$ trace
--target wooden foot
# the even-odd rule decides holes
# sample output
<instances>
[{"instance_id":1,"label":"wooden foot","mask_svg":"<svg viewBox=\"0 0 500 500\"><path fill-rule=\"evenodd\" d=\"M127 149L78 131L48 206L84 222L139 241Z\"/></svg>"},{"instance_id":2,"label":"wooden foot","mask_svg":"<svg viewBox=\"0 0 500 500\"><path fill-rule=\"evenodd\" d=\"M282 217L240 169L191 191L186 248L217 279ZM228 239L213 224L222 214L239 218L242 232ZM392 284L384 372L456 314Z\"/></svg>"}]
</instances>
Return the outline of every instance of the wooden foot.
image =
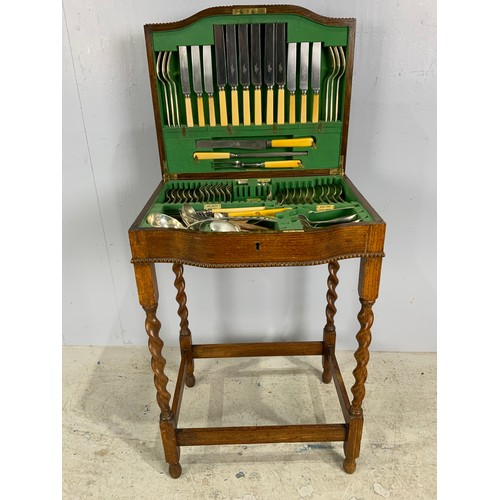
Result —
<instances>
[{"instance_id":1,"label":"wooden foot","mask_svg":"<svg viewBox=\"0 0 500 500\"><path fill-rule=\"evenodd\" d=\"M346 473L351 474L355 472L356 468L356 461L353 459L351 459L345 458L343 462L343 468Z\"/></svg>"},{"instance_id":2,"label":"wooden foot","mask_svg":"<svg viewBox=\"0 0 500 500\"><path fill-rule=\"evenodd\" d=\"M182 473L182 468L180 464L178 463L174 464L170 464L169 467L169 473L172 478L176 479L180 477Z\"/></svg>"},{"instance_id":3,"label":"wooden foot","mask_svg":"<svg viewBox=\"0 0 500 500\"><path fill-rule=\"evenodd\" d=\"M330 368L330 364L328 360L328 352L334 352L335 348L336 333L334 321L334 318L337 311L335 305L337 298L336 288L338 283L337 273L339 269L339 265L338 261L333 261L328 264L328 268L329 274L327 282L328 289L327 293L326 322L323 333L323 366L322 381L326 384L331 383L333 375Z\"/></svg>"},{"instance_id":4,"label":"wooden foot","mask_svg":"<svg viewBox=\"0 0 500 500\"><path fill-rule=\"evenodd\" d=\"M195 385L195 376L192 374L188 374L186 377L186 386L191 388L192 387Z\"/></svg>"},{"instance_id":5,"label":"wooden foot","mask_svg":"<svg viewBox=\"0 0 500 500\"><path fill-rule=\"evenodd\" d=\"M187 303L187 296L185 292L185 281L183 277L183 265L179 263L174 263L172 268L176 277L174 283L177 291L176 300L178 304L178 313L180 320L180 330L179 341L181 351L187 353L187 364L186 387L192 387L195 385L194 368L194 361L192 351L192 344L191 333L189 327Z\"/></svg>"}]
</instances>

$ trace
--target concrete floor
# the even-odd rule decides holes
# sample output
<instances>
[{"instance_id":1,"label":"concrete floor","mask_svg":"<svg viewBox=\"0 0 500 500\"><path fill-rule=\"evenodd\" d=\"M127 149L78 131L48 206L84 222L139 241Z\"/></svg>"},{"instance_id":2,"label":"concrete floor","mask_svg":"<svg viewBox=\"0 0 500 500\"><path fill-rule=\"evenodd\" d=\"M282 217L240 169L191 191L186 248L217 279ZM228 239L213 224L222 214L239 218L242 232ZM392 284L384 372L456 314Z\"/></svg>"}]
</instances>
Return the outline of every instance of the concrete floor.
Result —
<instances>
[{"instance_id":1,"label":"concrete floor","mask_svg":"<svg viewBox=\"0 0 500 500\"><path fill-rule=\"evenodd\" d=\"M436 355L431 353L371 353L365 403L365 428L357 471L351 476L342 471L343 452L341 443L287 444L186 447L181 448L182 477L175 480L170 478L164 461L158 426L158 413L147 348L85 347L63 347L63 498L134 499L377 499L381 497L396 499L436 499ZM285 357L197 360L195 373L197 382L195 387L184 391L179 427L341 422L342 418L334 386L321 383L321 357ZM173 392L179 361L178 349L168 348L165 352L169 390ZM353 352L341 351L337 356L348 391L352 384Z\"/></svg>"}]
</instances>

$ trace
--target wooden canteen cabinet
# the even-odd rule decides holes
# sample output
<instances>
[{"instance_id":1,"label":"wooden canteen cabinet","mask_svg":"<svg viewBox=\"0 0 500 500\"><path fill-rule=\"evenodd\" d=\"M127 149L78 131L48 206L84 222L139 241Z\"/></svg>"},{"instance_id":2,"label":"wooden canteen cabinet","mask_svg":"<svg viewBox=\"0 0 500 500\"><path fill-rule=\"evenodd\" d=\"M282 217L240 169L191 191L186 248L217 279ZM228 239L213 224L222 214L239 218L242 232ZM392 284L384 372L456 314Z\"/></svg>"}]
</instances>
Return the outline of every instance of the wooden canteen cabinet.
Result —
<instances>
[{"instance_id":1,"label":"wooden canteen cabinet","mask_svg":"<svg viewBox=\"0 0 500 500\"><path fill-rule=\"evenodd\" d=\"M146 313L145 324L160 414L161 438L171 477L181 476L180 451L181 446L300 442L343 442L345 454L344 471L353 474L360 451L363 422L363 403L373 320L372 308L378 296L386 224L345 174L356 20L324 17L297 6L212 7L182 21L144 26L161 170L161 181L128 231L140 305ZM214 268L231 268L284 266L309 266L327 263L326 292L326 323L318 341L202 344L193 343L189 325L184 265ZM178 428L178 420L185 385L195 391L195 358L321 355L323 383L334 383L343 414L342 423L202 428ZM343 259L358 259L360 264L358 288L360 306L352 399L345 388L335 353L335 320L339 263ZM233 209L267 210L271 217L265 224L248 231L244 223L241 231L227 232L158 227L148 224L148 215L156 212L176 216L186 202L197 211ZM161 324L156 315L159 297L155 271L156 264L172 263L180 323L181 361L173 398L164 369L166 362L162 353ZM355 218L334 225L335 210L344 208ZM242 164L219 162L220 158L244 153ZM267 146L257 152L247 141L264 140ZM248 84L247 66L255 70ZM215 142L224 140L239 141L243 144Z\"/></svg>"}]
</instances>

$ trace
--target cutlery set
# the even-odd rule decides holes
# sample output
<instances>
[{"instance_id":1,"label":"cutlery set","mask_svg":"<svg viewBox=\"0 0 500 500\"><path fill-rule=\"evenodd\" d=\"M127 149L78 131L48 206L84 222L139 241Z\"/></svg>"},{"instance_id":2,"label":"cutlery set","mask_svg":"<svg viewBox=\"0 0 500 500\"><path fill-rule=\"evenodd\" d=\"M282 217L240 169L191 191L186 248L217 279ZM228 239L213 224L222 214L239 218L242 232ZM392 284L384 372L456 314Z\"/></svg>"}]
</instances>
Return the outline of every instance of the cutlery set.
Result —
<instances>
[{"instance_id":1,"label":"cutlery set","mask_svg":"<svg viewBox=\"0 0 500 500\"><path fill-rule=\"evenodd\" d=\"M339 98L341 82L346 69L346 58L343 46L325 46L319 41L287 43L287 23L268 23L264 24L220 24L213 27L214 45L180 45L177 52L159 51L156 56L156 75L163 93L166 126L170 127L225 126L276 124L317 122L321 119L325 121L338 121L340 117ZM320 102L322 91L324 107L320 118ZM322 63L327 66L322 74Z\"/></svg>"}]
</instances>

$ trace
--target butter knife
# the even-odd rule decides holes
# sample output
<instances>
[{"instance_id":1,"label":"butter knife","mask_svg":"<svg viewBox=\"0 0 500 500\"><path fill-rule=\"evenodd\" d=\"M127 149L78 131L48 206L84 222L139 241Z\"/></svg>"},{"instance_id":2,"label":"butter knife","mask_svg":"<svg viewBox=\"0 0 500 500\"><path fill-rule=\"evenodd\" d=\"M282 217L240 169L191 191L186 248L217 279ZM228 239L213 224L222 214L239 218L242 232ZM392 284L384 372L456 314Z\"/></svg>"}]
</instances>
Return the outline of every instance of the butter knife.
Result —
<instances>
[{"instance_id":1,"label":"butter knife","mask_svg":"<svg viewBox=\"0 0 500 500\"><path fill-rule=\"evenodd\" d=\"M312 45L311 70L311 87L313 91L313 99L312 118L312 122L317 123L319 120L319 108L320 86L321 55L321 42L313 42Z\"/></svg>"},{"instance_id":2,"label":"butter knife","mask_svg":"<svg viewBox=\"0 0 500 500\"><path fill-rule=\"evenodd\" d=\"M226 60L225 46L224 29L224 25L215 25L214 28L215 55L216 67L216 72L218 91L220 114L220 126L228 126L225 87L227 83Z\"/></svg>"},{"instance_id":3,"label":"butter knife","mask_svg":"<svg viewBox=\"0 0 500 500\"><path fill-rule=\"evenodd\" d=\"M226 33L226 45L227 67L227 81L231 88L231 109L232 125L236 126L239 125L239 114L238 91L238 74L237 51L237 44L236 25L232 24L225 27Z\"/></svg>"},{"instance_id":4,"label":"butter knife","mask_svg":"<svg viewBox=\"0 0 500 500\"><path fill-rule=\"evenodd\" d=\"M278 23L276 26L276 83L278 87L277 124L284 124L285 116L285 105L284 88L286 81L286 23Z\"/></svg>"},{"instance_id":5,"label":"butter knife","mask_svg":"<svg viewBox=\"0 0 500 500\"><path fill-rule=\"evenodd\" d=\"M216 119L214 101L214 89L213 80L212 59L211 46L206 44L203 48L203 65L204 85L204 89L207 94L208 98L209 116L209 122L210 126L216 126Z\"/></svg>"},{"instance_id":6,"label":"butter knife","mask_svg":"<svg viewBox=\"0 0 500 500\"><path fill-rule=\"evenodd\" d=\"M179 46L180 75L181 81L181 88L184 95L185 100L186 112L186 121L187 127L194 127L193 118L191 100L191 91L189 73L187 46Z\"/></svg>"},{"instance_id":7,"label":"butter knife","mask_svg":"<svg viewBox=\"0 0 500 500\"><path fill-rule=\"evenodd\" d=\"M261 96L262 74L261 34L261 24L251 24L250 29L251 64L251 82L254 87L254 121L255 125L262 125L262 109Z\"/></svg>"},{"instance_id":8,"label":"butter knife","mask_svg":"<svg viewBox=\"0 0 500 500\"><path fill-rule=\"evenodd\" d=\"M309 69L309 42L300 42L300 71L299 84L301 91L301 106L300 123L307 123L307 93L308 89Z\"/></svg>"},{"instance_id":9,"label":"butter knife","mask_svg":"<svg viewBox=\"0 0 500 500\"><path fill-rule=\"evenodd\" d=\"M266 122L268 125L272 125L274 121L274 98L275 70L275 24L271 23L265 25L265 36L264 59L264 82L267 88L266 109Z\"/></svg>"},{"instance_id":10,"label":"butter knife","mask_svg":"<svg viewBox=\"0 0 500 500\"><path fill-rule=\"evenodd\" d=\"M288 123L294 124L296 120L296 103L295 99L296 87L296 79L297 57L297 43L293 42L288 44L287 74L287 87L290 95L289 106L289 118Z\"/></svg>"},{"instance_id":11,"label":"butter knife","mask_svg":"<svg viewBox=\"0 0 500 500\"><path fill-rule=\"evenodd\" d=\"M205 126L205 120L203 102L203 97L202 74L200 54L200 46L190 46L191 55L192 71L192 75L193 89L197 96L197 102L198 124L200 126Z\"/></svg>"}]
</instances>

